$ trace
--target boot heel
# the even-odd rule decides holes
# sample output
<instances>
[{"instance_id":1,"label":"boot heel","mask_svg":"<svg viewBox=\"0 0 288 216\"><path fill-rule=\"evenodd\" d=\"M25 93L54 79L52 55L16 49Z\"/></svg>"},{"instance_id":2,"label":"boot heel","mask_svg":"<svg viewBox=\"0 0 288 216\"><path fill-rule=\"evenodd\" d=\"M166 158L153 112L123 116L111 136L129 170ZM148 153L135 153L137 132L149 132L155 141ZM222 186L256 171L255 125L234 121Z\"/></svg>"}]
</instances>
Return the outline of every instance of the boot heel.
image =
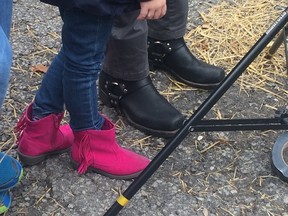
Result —
<instances>
[{"instance_id":1,"label":"boot heel","mask_svg":"<svg viewBox=\"0 0 288 216\"><path fill-rule=\"evenodd\" d=\"M24 166L32 166L42 162L43 161L48 157L54 155L56 155L68 152L70 151L70 148L71 147L55 151L49 152L36 156L30 156L22 154L20 151L17 151L20 160Z\"/></svg>"},{"instance_id":2,"label":"boot heel","mask_svg":"<svg viewBox=\"0 0 288 216\"><path fill-rule=\"evenodd\" d=\"M23 166L32 166L37 164L45 160L45 155L37 156L29 156L25 155L18 151L19 160L22 162Z\"/></svg>"}]
</instances>

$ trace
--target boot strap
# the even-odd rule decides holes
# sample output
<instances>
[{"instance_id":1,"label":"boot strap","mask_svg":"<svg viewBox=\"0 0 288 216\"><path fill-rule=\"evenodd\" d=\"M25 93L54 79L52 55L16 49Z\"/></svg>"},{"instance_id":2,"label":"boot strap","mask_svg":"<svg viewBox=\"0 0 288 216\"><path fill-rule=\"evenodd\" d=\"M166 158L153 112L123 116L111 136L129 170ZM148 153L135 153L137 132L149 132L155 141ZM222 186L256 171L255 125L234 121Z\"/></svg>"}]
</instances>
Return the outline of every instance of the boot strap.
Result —
<instances>
[{"instance_id":1,"label":"boot strap","mask_svg":"<svg viewBox=\"0 0 288 216\"><path fill-rule=\"evenodd\" d=\"M134 81L120 81L120 82L113 80L115 81L106 80L105 83L104 87L106 90L110 98L111 103L118 105L121 99L129 93L133 93L142 88L148 85L151 85L152 82L149 76L142 80L133 82Z\"/></svg>"}]
</instances>

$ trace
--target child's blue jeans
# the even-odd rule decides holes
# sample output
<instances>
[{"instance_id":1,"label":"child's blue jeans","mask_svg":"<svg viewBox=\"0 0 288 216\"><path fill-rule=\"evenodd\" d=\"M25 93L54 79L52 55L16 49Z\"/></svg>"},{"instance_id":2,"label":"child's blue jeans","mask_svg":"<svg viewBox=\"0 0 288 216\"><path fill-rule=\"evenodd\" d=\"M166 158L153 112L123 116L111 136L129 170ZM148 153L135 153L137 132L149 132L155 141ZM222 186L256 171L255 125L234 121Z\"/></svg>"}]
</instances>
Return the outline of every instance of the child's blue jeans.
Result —
<instances>
[{"instance_id":1,"label":"child's blue jeans","mask_svg":"<svg viewBox=\"0 0 288 216\"><path fill-rule=\"evenodd\" d=\"M12 10L12 0L0 0L0 108L1 108L5 97L8 85L10 73L10 69L12 61L12 52L9 40L10 28L11 24Z\"/></svg>"},{"instance_id":2,"label":"child's blue jeans","mask_svg":"<svg viewBox=\"0 0 288 216\"><path fill-rule=\"evenodd\" d=\"M61 16L64 23L62 30L62 48L51 64L43 79L42 83L36 95L33 107L33 115L40 119L52 113L58 113L63 112L65 104L70 116L70 126L75 131L90 129L99 129L103 126L104 119L98 112L98 108L96 82L99 73L101 69L107 42L110 35L113 18L109 17L94 16L79 10L60 10Z\"/></svg>"}]
</instances>

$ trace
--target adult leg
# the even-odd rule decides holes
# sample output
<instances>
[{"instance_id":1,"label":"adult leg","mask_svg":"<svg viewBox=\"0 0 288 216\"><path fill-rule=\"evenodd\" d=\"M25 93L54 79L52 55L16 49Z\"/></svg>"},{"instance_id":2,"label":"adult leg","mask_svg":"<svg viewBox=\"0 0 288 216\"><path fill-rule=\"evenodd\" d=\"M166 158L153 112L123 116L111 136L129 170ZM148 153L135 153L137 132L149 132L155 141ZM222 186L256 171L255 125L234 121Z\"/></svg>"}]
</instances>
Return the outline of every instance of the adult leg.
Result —
<instances>
[{"instance_id":1,"label":"adult leg","mask_svg":"<svg viewBox=\"0 0 288 216\"><path fill-rule=\"evenodd\" d=\"M135 20L139 12L128 13L118 17L113 24L112 33L108 46L104 65L99 80L99 94L100 98L104 104L114 107L122 112L125 116L130 124L139 129L150 134L161 136L173 136L181 126L184 120L183 116L162 96L157 91L148 75L149 72L147 46L147 25L146 21Z\"/></svg>"},{"instance_id":2,"label":"adult leg","mask_svg":"<svg viewBox=\"0 0 288 216\"><path fill-rule=\"evenodd\" d=\"M136 20L136 19L140 11L136 11L127 13L117 17L114 21L110 39L107 48L103 69L105 73L117 79L122 79L128 81L138 81L143 79L147 77L149 72L148 58L147 47L147 39L148 31L147 22L142 20Z\"/></svg>"},{"instance_id":3,"label":"adult leg","mask_svg":"<svg viewBox=\"0 0 288 216\"><path fill-rule=\"evenodd\" d=\"M188 13L188 0L167 0L167 12L165 16L158 20L148 20L149 31L148 48L150 68L157 68L161 69L177 78L178 80L191 86L206 89L215 88L223 79L225 75L224 70L199 60L193 55L187 47L183 38L185 33Z\"/></svg>"}]
</instances>

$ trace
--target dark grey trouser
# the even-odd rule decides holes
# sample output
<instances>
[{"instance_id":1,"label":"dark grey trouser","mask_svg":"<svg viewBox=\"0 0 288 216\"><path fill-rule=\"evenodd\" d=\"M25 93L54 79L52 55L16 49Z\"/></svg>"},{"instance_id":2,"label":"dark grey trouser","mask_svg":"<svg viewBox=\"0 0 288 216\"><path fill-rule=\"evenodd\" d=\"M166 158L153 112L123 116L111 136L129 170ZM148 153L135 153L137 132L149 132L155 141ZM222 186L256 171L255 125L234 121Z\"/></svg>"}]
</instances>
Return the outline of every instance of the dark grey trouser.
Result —
<instances>
[{"instance_id":1,"label":"dark grey trouser","mask_svg":"<svg viewBox=\"0 0 288 216\"><path fill-rule=\"evenodd\" d=\"M148 75L149 71L147 48L147 36L160 40L169 40L179 38L184 36L186 28L188 13L188 0L167 0L167 12L164 17L158 20L149 20L147 26L147 21L140 21L135 19L139 15L139 11L124 14L116 18L115 19L110 40L107 47L107 51L105 61L103 66L103 70L114 78L122 79L128 81L136 81L144 78Z\"/></svg>"}]
</instances>

